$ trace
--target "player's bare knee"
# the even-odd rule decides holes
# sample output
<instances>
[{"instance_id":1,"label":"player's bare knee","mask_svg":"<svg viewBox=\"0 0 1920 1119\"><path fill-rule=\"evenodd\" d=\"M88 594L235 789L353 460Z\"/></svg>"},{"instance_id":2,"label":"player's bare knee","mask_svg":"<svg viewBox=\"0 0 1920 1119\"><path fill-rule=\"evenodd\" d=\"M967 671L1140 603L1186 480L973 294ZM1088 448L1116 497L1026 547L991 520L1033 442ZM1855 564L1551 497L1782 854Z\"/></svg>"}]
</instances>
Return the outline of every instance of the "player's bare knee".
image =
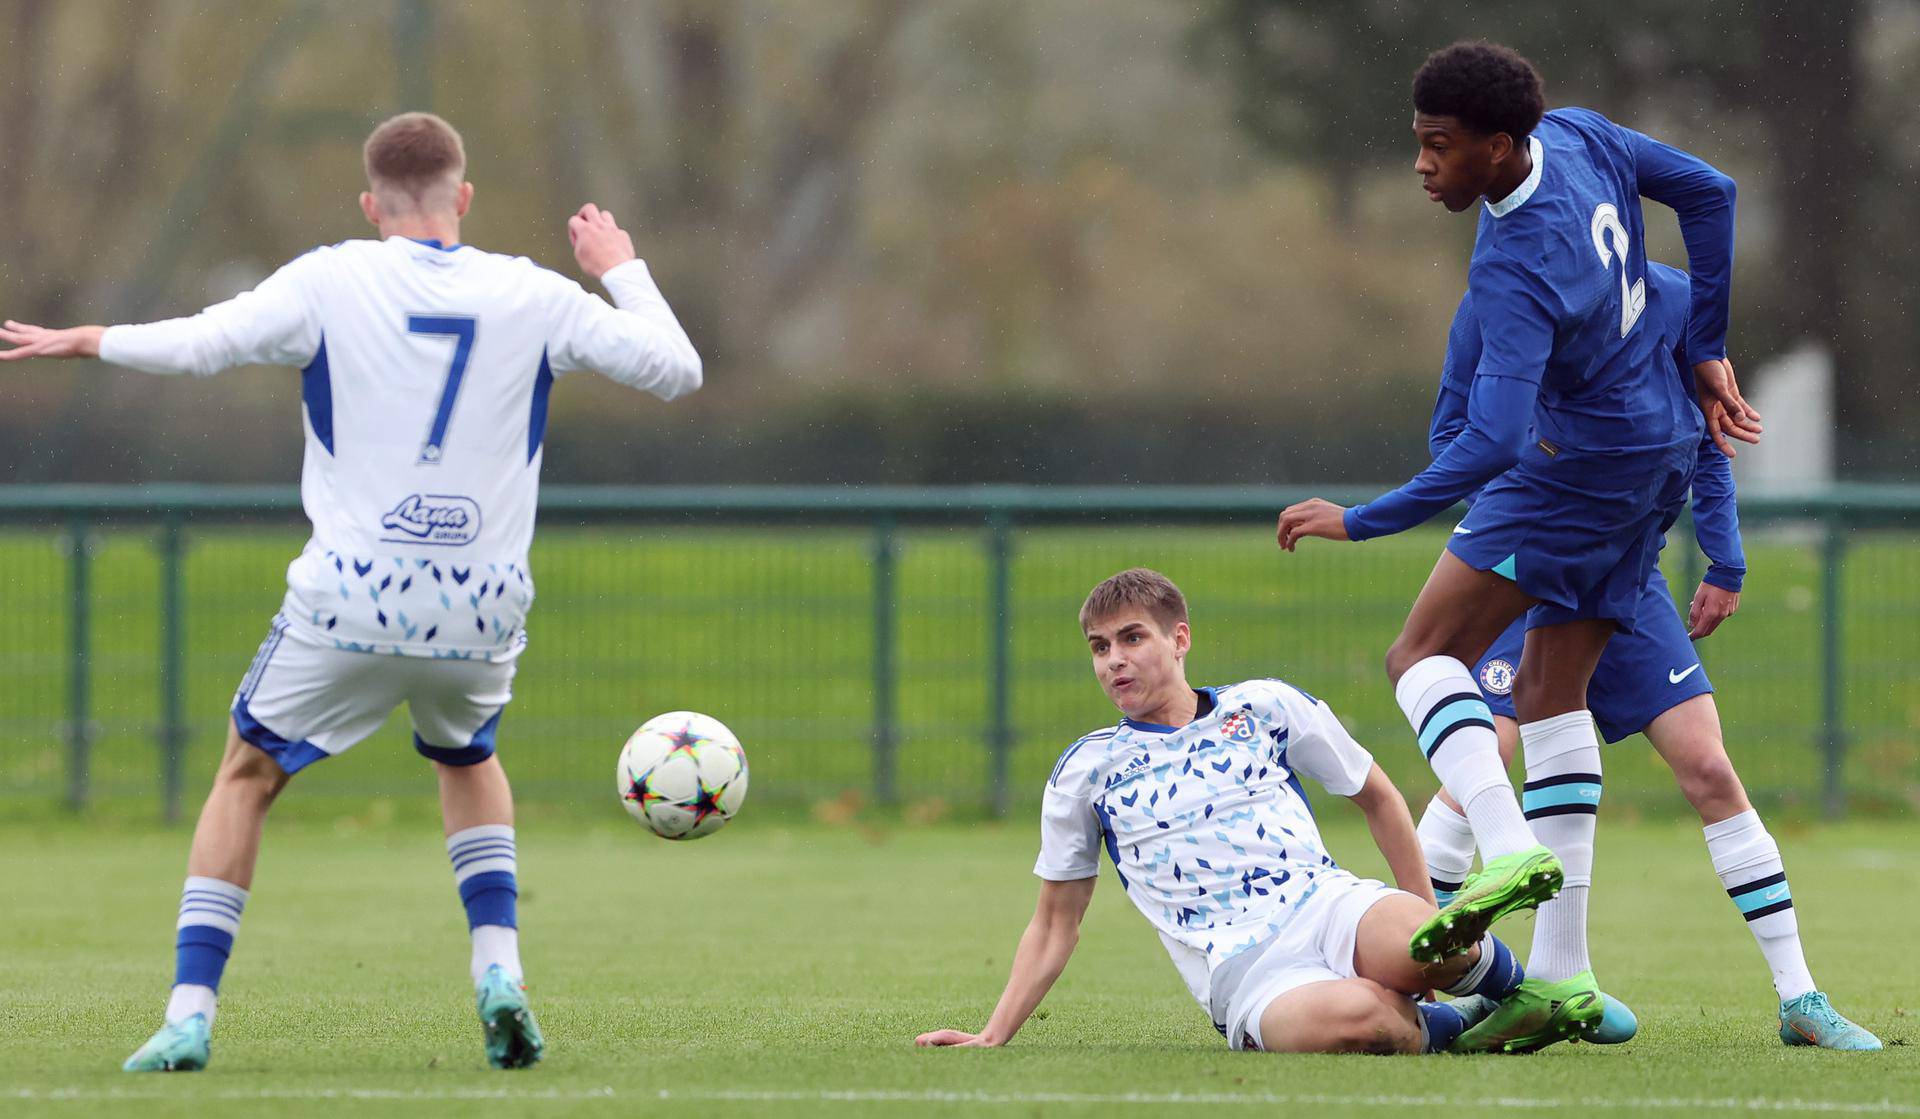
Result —
<instances>
[{"instance_id":1,"label":"player's bare knee","mask_svg":"<svg viewBox=\"0 0 1920 1119\"><path fill-rule=\"evenodd\" d=\"M1403 632L1388 649L1385 658L1385 668L1390 684L1397 685L1402 676L1421 660L1429 654L1420 647L1420 642L1416 639L1410 639L1408 634Z\"/></svg>"},{"instance_id":2,"label":"player's bare knee","mask_svg":"<svg viewBox=\"0 0 1920 1119\"><path fill-rule=\"evenodd\" d=\"M1676 778L1683 794L1705 821L1713 822L1736 815L1751 808L1744 787L1730 759L1722 750L1686 762L1676 767Z\"/></svg>"},{"instance_id":3,"label":"player's bare knee","mask_svg":"<svg viewBox=\"0 0 1920 1119\"><path fill-rule=\"evenodd\" d=\"M216 773L215 789L224 789L266 802L273 800L288 782L288 775L269 754L243 741L238 749L230 749Z\"/></svg>"}]
</instances>

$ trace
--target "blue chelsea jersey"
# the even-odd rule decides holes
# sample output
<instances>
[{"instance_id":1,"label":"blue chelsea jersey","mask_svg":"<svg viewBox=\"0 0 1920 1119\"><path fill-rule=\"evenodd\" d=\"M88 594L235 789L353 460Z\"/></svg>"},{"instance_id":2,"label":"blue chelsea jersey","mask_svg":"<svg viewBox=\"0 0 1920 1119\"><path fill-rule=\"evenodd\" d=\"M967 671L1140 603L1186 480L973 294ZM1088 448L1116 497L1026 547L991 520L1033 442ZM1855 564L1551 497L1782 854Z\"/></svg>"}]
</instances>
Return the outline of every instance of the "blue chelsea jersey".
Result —
<instances>
[{"instance_id":1,"label":"blue chelsea jersey","mask_svg":"<svg viewBox=\"0 0 1920 1119\"><path fill-rule=\"evenodd\" d=\"M1575 454L1631 455L1691 442L1698 437L1697 415L1684 385L1672 375L1672 337L1648 319L1648 287L1636 138L1645 139L1587 110L1564 109L1547 113L1528 141L1534 163L1531 176L1506 198L1483 207L1469 270L1469 285L1484 341L1477 373L1531 381L1541 386L1534 422L1537 437Z\"/></svg>"}]
</instances>

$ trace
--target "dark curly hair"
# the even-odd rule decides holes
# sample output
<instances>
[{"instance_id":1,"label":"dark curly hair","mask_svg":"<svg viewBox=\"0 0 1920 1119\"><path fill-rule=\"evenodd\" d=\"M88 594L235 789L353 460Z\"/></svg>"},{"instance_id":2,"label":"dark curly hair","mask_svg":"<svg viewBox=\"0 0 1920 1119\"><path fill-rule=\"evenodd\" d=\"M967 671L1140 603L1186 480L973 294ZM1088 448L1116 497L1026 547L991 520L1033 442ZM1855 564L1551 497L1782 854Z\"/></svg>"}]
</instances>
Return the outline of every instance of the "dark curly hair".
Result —
<instances>
[{"instance_id":1,"label":"dark curly hair","mask_svg":"<svg viewBox=\"0 0 1920 1119\"><path fill-rule=\"evenodd\" d=\"M1545 110L1541 79L1531 63L1510 48L1483 41L1461 41L1435 52L1427 58L1413 78L1413 99L1417 112L1432 116L1451 116L1482 136L1505 132L1517 143L1525 139L1537 125Z\"/></svg>"}]
</instances>

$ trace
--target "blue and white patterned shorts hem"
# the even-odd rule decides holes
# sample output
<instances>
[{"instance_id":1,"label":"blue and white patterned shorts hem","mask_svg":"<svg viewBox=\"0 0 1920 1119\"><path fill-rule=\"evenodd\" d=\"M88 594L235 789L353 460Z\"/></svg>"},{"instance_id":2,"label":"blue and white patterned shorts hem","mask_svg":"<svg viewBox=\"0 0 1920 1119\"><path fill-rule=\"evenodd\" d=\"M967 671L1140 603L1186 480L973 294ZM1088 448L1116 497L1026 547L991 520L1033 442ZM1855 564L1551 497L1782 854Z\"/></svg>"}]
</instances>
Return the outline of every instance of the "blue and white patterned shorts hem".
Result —
<instances>
[{"instance_id":1,"label":"blue and white patterned shorts hem","mask_svg":"<svg viewBox=\"0 0 1920 1119\"><path fill-rule=\"evenodd\" d=\"M291 774L315 762L342 753L377 730L396 707L406 703L412 721L416 751L435 761L457 765L475 764L491 757L500 714L511 698L511 684L518 662L491 663L483 660L442 660L349 651L315 638L278 616L235 695L230 714L242 739L271 755L284 772Z\"/></svg>"}]
</instances>

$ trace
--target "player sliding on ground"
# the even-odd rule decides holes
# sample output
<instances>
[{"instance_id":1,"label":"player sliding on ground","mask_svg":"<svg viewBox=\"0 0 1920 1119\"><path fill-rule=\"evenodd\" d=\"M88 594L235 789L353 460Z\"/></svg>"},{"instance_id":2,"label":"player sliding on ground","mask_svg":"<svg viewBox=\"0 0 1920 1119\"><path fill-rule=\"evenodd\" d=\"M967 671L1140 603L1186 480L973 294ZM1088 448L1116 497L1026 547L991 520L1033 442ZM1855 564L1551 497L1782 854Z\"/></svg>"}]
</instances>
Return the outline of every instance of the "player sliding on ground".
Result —
<instances>
[{"instance_id":1,"label":"player sliding on ground","mask_svg":"<svg viewBox=\"0 0 1920 1119\"><path fill-rule=\"evenodd\" d=\"M188 318L142 325L51 330L7 321L0 359L96 357L158 374L209 374L242 364L301 367L306 441L301 493L314 535L289 568L286 599L233 701L225 752L194 834L178 919L175 981L162 1028L124 1063L129 1071L202 1069L207 1063L218 987L247 900L266 811L294 772L350 748L406 702L417 748L436 768L452 868L472 933L471 970L490 1063L522 1068L541 1059L543 1039L527 1004L518 952L516 855L511 791L494 749L535 589L527 566L550 388L555 375L590 369L669 400L701 385L701 361L613 216L587 204L567 224L579 268L606 285L618 309L526 259L494 255L459 243L459 227L472 199L460 137L440 118L415 112L382 123L364 147L369 186L359 203L382 237L319 248L289 263L252 291Z\"/></svg>"},{"instance_id":2,"label":"player sliding on ground","mask_svg":"<svg viewBox=\"0 0 1920 1119\"><path fill-rule=\"evenodd\" d=\"M1615 634L1597 664L1588 692L1589 710L1609 744L1643 732L1672 770L1683 794L1700 815L1713 868L1762 949L1779 999L1780 1036L1786 1044L1857 1050L1881 1048L1877 1038L1836 1012L1807 969L1779 848L1752 807L1725 748L1712 687L1691 641L1706 638L1736 610L1746 571L1729 459L1703 438L1692 483L1693 530L1710 564L1682 625L1660 568L1651 567L1639 595L1632 632ZM1587 828L1568 818L1596 815L1602 792L1601 774L1563 771L1552 757L1531 753L1522 805L1531 827L1557 851L1560 832L1571 829L1577 843ZM1471 295L1464 297L1453 321L1428 443L1436 458L1468 424L1467 401L1483 343ZM1429 805L1418 827L1436 896L1444 905L1459 889L1473 863L1472 828L1443 788ZM1495 722L1503 765L1509 761L1521 738L1511 697L1516 669L1523 657L1524 623L1516 621L1478 662L1475 673ZM1679 270L1649 261L1646 320L1673 344L1675 378L1687 376L1684 343L1689 302L1689 277ZM1615 1044L1632 1038L1638 1028L1633 1013L1609 996L1601 1024L1583 1039ZM1568 951L1586 960L1585 926L1567 931Z\"/></svg>"},{"instance_id":3,"label":"player sliding on ground","mask_svg":"<svg viewBox=\"0 0 1920 1119\"><path fill-rule=\"evenodd\" d=\"M1038 1006L1068 962L1094 889L1103 844L1127 895L1157 931L1179 974L1234 1050L1411 1053L1486 1048L1469 1028L1520 986L1524 973L1510 951L1491 935L1444 961L1419 963L1407 953L1408 937L1435 912L1411 818L1398 790L1324 703L1278 679L1195 690L1187 681L1184 662L1193 642L1185 600L1176 586L1158 572L1132 568L1095 586L1079 616L1098 682L1125 718L1078 740L1062 755L1045 786L1037 876L1043 880L1034 916L1019 944L1005 991L980 1034L944 1029L919 1036L920 1046L999 1046L1008 1042ZM1329 857L1298 778L1302 774L1358 805L1401 890L1349 874ZM1416 1002L1414 997L1433 988L1466 997L1449 1004Z\"/></svg>"},{"instance_id":4,"label":"player sliding on ground","mask_svg":"<svg viewBox=\"0 0 1920 1119\"><path fill-rule=\"evenodd\" d=\"M1425 756L1470 821L1486 865L1413 941L1415 955L1430 960L1461 949L1504 914L1541 905L1530 986L1485 1025L1520 1047L1589 1031L1603 1013L1601 994L1582 954L1593 817L1561 816L1549 851L1531 830L1501 764L1491 714L1469 668L1523 614L1528 632L1513 691L1524 751L1551 777L1599 773L1601 756L1585 704L1594 666L1615 629L1632 629L1639 596L1665 531L1684 502L1702 432L1702 413L1671 369L1670 348L1647 322L1641 196L1675 208L1693 272L1687 345L1709 432L1730 453L1729 437L1758 441L1758 418L1740 397L1724 351L1733 233L1733 183L1709 165L1584 109L1545 111L1539 76L1523 57L1488 43L1461 43L1431 55L1413 79L1418 171L1430 198L1458 213L1483 200L1468 283L1485 342L1469 390L1467 424L1436 461L1408 484L1372 503L1348 510L1318 499L1286 509L1278 522L1279 543L1291 551L1303 536L1361 540L1411 528L1486 485L1448 544L1387 656L1388 675Z\"/></svg>"}]
</instances>

